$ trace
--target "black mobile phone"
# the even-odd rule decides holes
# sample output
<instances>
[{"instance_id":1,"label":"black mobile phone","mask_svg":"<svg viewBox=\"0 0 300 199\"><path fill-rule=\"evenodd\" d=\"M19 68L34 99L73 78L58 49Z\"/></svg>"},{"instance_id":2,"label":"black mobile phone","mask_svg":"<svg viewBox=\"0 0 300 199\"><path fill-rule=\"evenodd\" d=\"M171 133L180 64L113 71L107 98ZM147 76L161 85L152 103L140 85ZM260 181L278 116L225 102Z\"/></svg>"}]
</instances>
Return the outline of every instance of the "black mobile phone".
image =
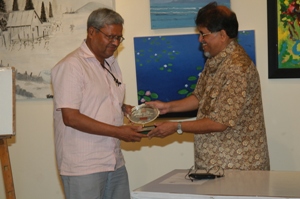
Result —
<instances>
[{"instance_id":1,"label":"black mobile phone","mask_svg":"<svg viewBox=\"0 0 300 199\"><path fill-rule=\"evenodd\" d=\"M145 126L139 131L138 132L143 134L147 134L148 133L157 126L153 125L151 126Z\"/></svg>"},{"instance_id":2,"label":"black mobile phone","mask_svg":"<svg viewBox=\"0 0 300 199\"><path fill-rule=\"evenodd\" d=\"M213 174L207 173L192 173L188 175L190 176L189 177L196 180L209 179L214 179L217 177Z\"/></svg>"}]
</instances>

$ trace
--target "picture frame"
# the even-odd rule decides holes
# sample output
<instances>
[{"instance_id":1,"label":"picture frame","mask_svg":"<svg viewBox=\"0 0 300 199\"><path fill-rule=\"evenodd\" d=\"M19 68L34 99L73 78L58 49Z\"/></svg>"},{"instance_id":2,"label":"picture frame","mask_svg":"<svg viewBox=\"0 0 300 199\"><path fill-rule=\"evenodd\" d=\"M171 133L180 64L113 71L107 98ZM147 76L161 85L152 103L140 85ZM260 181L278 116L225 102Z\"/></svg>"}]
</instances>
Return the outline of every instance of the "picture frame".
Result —
<instances>
[{"instance_id":1,"label":"picture frame","mask_svg":"<svg viewBox=\"0 0 300 199\"><path fill-rule=\"evenodd\" d=\"M16 100L53 99L53 92L51 84L51 69L65 56L80 46L87 34L86 25L89 14L94 10L101 7L106 7L115 10L115 0L101 0L93 1L89 0L73 1L68 0L54 1L48 1L45 5L43 0L26 1L26 5L18 6L18 4L14 4L15 0L6 0L6 10L0 12L0 67L5 67L14 66L16 70Z\"/></svg>"},{"instance_id":2,"label":"picture frame","mask_svg":"<svg viewBox=\"0 0 300 199\"><path fill-rule=\"evenodd\" d=\"M198 10L211 2L211 0L197 0L189 1L185 0L177 1L179 0L174 1L170 0L150 0L150 10L151 28L152 30L159 29L174 28L195 27L195 17L197 16ZM219 5L223 5L229 8L231 7L230 0L215 0Z\"/></svg>"},{"instance_id":3,"label":"picture frame","mask_svg":"<svg viewBox=\"0 0 300 199\"><path fill-rule=\"evenodd\" d=\"M157 100L167 102L182 99L191 95L195 88L199 77L205 65L206 59L198 41L199 34L183 34L179 35L162 35L135 37L134 40L134 44L136 71L137 91L138 104L142 104L148 101ZM245 50L253 62L256 63L255 42L255 30L241 30L238 35L238 42ZM170 113L159 116L161 117L171 118L182 117L196 117L198 111L193 111L189 112Z\"/></svg>"},{"instance_id":4,"label":"picture frame","mask_svg":"<svg viewBox=\"0 0 300 199\"><path fill-rule=\"evenodd\" d=\"M283 9L289 9L292 2L297 3L297 2L293 0L288 1L289 5L284 4L285 2L282 0L267 0L267 6L268 36L268 75L269 79L278 78L300 78L300 61L299 50L296 48L290 49L291 45L300 45L300 40L299 35L300 35L299 19L295 19L295 23L294 24L295 30L292 30L290 24L287 23L286 19L291 19L292 16L283 16L289 12ZM294 32L298 36L293 38L291 33ZM293 50L297 50L297 54L293 54ZM285 7L282 7L283 3Z\"/></svg>"}]
</instances>

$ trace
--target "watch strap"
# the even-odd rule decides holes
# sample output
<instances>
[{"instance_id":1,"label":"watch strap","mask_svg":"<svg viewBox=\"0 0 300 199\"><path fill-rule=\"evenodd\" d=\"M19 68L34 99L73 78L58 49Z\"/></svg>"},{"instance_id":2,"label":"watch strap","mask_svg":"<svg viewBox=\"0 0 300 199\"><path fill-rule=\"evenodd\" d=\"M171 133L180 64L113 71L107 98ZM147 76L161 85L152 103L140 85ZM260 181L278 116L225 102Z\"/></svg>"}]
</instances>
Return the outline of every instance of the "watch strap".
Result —
<instances>
[{"instance_id":1,"label":"watch strap","mask_svg":"<svg viewBox=\"0 0 300 199\"><path fill-rule=\"evenodd\" d=\"M178 134L182 134L183 133L181 125L181 122L178 122L177 125L177 132Z\"/></svg>"}]
</instances>

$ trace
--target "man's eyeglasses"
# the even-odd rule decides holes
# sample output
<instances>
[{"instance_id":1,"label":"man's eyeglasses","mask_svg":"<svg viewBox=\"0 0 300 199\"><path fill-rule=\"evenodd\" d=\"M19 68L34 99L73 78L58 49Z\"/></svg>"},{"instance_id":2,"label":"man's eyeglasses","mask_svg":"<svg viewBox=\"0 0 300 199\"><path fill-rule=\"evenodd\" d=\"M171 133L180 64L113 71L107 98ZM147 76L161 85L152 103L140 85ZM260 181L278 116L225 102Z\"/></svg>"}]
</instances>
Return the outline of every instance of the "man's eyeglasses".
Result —
<instances>
[{"instance_id":1,"label":"man's eyeglasses","mask_svg":"<svg viewBox=\"0 0 300 199\"><path fill-rule=\"evenodd\" d=\"M103 32L98 28L94 27L94 28L100 32L104 35L105 35L109 42L117 41L121 43L121 42L125 40L126 39L122 36L110 35L108 35Z\"/></svg>"},{"instance_id":2,"label":"man's eyeglasses","mask_svg":"<svg viewBox=\"0 0 300 199\"><path fill-rule=\"evenodd\" d=\"M199 38L201 35L203 39L207 36L211 34L221 32L219 31L215 31L206 33L199 32Z\"/></svg>"},{"instance_id":3,"label":"man's eyeglasses","mask_svg":"<svg viewBox=\"0 0 300 199\"><path fill-rule=\"evenodd\" d=\"M204 33L199 32L199 37L202 36L202 38L203 38L208 35L212 34L214 32Z\"/></svg>"}]
</instances>

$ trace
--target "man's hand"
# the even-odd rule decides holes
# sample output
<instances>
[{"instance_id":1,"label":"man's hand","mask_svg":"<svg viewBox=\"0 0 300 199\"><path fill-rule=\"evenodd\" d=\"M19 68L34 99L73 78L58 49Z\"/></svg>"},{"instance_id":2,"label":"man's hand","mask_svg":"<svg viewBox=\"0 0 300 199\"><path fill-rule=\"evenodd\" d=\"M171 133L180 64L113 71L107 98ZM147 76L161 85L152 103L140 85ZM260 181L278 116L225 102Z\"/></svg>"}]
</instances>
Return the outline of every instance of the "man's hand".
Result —
<instances>
[{"instance_id":1,"label":"man's hand","mask_svg":"<svg viewBox=\"0 0 300 199\"><path fill-rule=\"evenodd\" d=\"M135 107L130 105L124 104L122 106L122 110L125 116L128 115L132 114L131 113L132 108L133 108Z\"/></svg>"},{"instance_id":2,"label":"man's hand","mask_svg":"<svg viewBox=\"0 0 300 199\"><path fill-rule=\"evenodd\" d=\"M118 130L119 133L115 137L126 142L140 142L142 138L144 138L148 136L141 133L137 132L142 129L142 126L124 125L125 126L120 126Z\"/></svg>"},{"instance_id":3,"label":"man's hand","mask_svg":"<svg viewBox=\"0 0 300 199\"><path fill-rule=\"evenodd\" d=\"M157 100L155 101L153 101L145 102L145 104L150 106L154 108L157 108L160 112L161 116L163 114L165 114L169 112L169 106L168 108L167 103Z\"/></svg>"},{"instance_id":4,"label":"man's hand","mask_svg":"<svg viewBox=\"0 0 300 199\"><path fill-rule=\"evenodd\" d=\"M148 133L147 136L150 138L155 137L159 137L163 138L168 136L176 132L177 128L177 123L173 122L165 122L156 124L155 123L156 127Z\"/></svg>"}]
</instances>

